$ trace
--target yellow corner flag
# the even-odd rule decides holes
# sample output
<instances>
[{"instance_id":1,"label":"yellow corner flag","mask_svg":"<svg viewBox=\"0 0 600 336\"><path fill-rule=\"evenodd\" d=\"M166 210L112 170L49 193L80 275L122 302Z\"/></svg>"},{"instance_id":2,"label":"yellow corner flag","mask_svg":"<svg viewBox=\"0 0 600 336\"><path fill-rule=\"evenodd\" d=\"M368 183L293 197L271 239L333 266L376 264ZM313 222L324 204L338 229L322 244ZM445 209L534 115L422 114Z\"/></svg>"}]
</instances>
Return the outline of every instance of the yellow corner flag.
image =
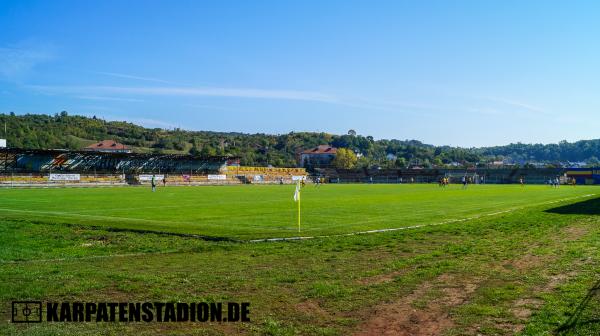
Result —
<instances>
[{"instance_id":1,"label":"yellow corner flag","mask_svg":"<svg viewBox=\"0 0 600 336\"><path fill-rule=\"evenodd\" d=\"M296 187L293 198L296 203L297 201L298 207L298 232L300 232L301 224L301 198L300 193L301 195L301 190L300 181L298 181Z\"/></svg>"}]
</instances>

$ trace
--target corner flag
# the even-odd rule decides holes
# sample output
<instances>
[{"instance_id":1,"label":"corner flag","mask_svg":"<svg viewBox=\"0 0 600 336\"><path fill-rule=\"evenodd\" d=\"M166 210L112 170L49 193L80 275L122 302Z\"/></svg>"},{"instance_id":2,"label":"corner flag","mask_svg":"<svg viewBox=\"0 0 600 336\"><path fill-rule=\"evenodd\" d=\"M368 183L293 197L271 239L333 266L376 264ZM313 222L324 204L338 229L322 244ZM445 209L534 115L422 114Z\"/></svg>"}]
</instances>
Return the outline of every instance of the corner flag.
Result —
<instances>
[{"instance_id":1,"label":"corner flag","mask_svg":"<svg viewBox=\"0 0 600 336\"><path fill-rule=\"evenodd\" d=\"M300 183L297 183L293 198L294 200L294 201L298 202L300 199Z\"/></svg>"},{"instance_id":2,"label":"corner flag","mask_svg":"<svg viewBox=\"0 0 600 336\"><path fill-rule=\"evenodd\" d=\"M301 214L301 194L300 196L301 190L300 181L298 181L296 185L296 187L293 198L296 203L297 201L298 207L298 232L300 232Z\"/></svg>"}]
</instances>

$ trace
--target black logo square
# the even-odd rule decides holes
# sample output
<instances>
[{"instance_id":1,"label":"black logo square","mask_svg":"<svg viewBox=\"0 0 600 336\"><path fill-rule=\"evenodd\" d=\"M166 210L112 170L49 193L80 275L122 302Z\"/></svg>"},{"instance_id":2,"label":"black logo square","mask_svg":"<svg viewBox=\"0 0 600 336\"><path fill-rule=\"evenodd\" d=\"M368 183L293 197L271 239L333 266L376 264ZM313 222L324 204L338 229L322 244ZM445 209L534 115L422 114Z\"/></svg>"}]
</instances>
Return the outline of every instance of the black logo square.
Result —
<instances>
[{"instance_id":1,"label":"black logo square","mask_svg":"<svg viewBox=\"0 0 600 336\"><path fill-rule=\"evenodd\" d=\"M42 322L42 301L12 301L12 323L38 323Z\"/></svg>"}]
</instances>

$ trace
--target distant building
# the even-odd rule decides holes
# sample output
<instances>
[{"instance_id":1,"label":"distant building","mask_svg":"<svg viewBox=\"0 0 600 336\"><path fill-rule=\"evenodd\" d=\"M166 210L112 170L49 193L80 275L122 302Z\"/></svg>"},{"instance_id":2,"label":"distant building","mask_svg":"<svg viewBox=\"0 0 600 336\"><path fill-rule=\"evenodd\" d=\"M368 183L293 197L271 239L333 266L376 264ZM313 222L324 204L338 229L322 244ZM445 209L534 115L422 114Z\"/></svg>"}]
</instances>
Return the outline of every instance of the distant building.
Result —
<instances>
[{"instance_id":1,"label":"distant building","mask_svg":"<svg viewBox=\"0 0 600 336\"><path fill-rule=\"evenodd\" d=\"M600 168L570 168L565 171L564 176L568 179L574 180L578 184L584 184L589 185L596 184L600 184Z\"/></svg>"},{"instance_id":2,"label":"distant building","mask_svg":"<svg viewBox=\"0 0 600 336\"><path fill-rule=\"evenodd\" d=\"M330 166L337 153L337 149L328 145L320 145L314 148L306 150L300 153L299 164L302 167L325 167Z\"/></svg>"},{"instance_id":3,"label":"distant building","mask_svg":"<svg viewBox=\"0 0 600 336\"><path fill-rule=\"evenodd\" d=\"M131 149L127 146L123 144L115 142L114 140L105 140L95 143L82 149L85 151L110 152L113 153L131 153Z\"/></svg>"},{"instance_id":4,"label":"distant building","mask_svg":"<svg viewBox=\"0 0 600 336\"><path fill-rule=\"evenodd\" d=\"M6 148L7 146L7 144L6 139L0 139L0 148Z\"/></svg>"},{"instance_id":5,"label":"distant building","mask_svg":"<svg viewBox=\"0 0 600 336\"><path fill-rule=\"evenodd\" d=\"M587 166L587 162L583 161L578 161L580 162L568 162L562 163L563 168L564 167L573 168L583 168Z\"/></svg>"},{"instance_id":6,"label":"distant building","mask_svg":"<svg viewBox=\"0 0 600 336\"><path fill-rule=\"evenodd\" d=\"M227 160L227 161L226 165L232 167L237 167L241 166L239 157L235 159L231 159Z\"/></svg>"},{"instance_id":7,"label":"distant building","mask_svg":"<svg viewBox=\"0 0 600 336\"><path fill-rule=\"evenodd\" d=\"M488 168L507 168L514 167L515 165L515 163L509 159L504 159L506 160L501 160L490 162L492 163L487 164Z\"/></svg>"},{"instance_id":8,"label":"distant building","mask_svg":"<svg viewBox=\"0 0 600 336\"><path fill-rule=\"evenodd\" d=\"M539 162L528 162L525 166L529 165L530 167L539 168L545 168L549 166L550 165L549 163ZM554 165L560 167L559 163Z\"/></svg>"}]
</instances>

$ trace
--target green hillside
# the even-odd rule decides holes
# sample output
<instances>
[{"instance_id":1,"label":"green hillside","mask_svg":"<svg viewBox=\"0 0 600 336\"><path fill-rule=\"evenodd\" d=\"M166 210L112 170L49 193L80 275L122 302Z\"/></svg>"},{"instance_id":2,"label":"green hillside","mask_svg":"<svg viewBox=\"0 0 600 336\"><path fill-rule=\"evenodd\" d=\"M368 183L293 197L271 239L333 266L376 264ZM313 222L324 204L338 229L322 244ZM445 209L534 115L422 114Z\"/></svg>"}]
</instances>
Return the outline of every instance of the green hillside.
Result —
<instances>
[{"instance_id":1,"label":"green hillside","mask_svg":"<svg viewBox=\"0 0 600 336\"><path fill-rule=\"evenodd\" d=\"M223 155L228 154L241 157L241 163L245 165L270 165L282 167L296 166L297 152L322 144L327 144L342 148L349 148L363 156L357 161L357 167L405 167L412 164L427 167L442 167L455 162L465 166L484 165L492 161L507 159L523 164L530 162L546 162L550 164L569 161L583 161L593 165L597 164L600 156L600 140L590 140L571 143L564 141L557 144L514 144L503 146L480 148L464 148L428 145L416 140L376 140L372 137L359 135L353 130L344 135L337 135L325 133L294 132L280 135L193 131L178 129L168 130L157 128L147 128L127 122L117 121L108 121L94 117L73 116L64 111L54 115L33 114L17 115L13 113L0 115L0 125L6 124L8 145L12 147L37 149L46 148L79 149L99 140L112 139L130 146L137 152L186 153L209 155Z\"/></svg>"}]
</instances>

